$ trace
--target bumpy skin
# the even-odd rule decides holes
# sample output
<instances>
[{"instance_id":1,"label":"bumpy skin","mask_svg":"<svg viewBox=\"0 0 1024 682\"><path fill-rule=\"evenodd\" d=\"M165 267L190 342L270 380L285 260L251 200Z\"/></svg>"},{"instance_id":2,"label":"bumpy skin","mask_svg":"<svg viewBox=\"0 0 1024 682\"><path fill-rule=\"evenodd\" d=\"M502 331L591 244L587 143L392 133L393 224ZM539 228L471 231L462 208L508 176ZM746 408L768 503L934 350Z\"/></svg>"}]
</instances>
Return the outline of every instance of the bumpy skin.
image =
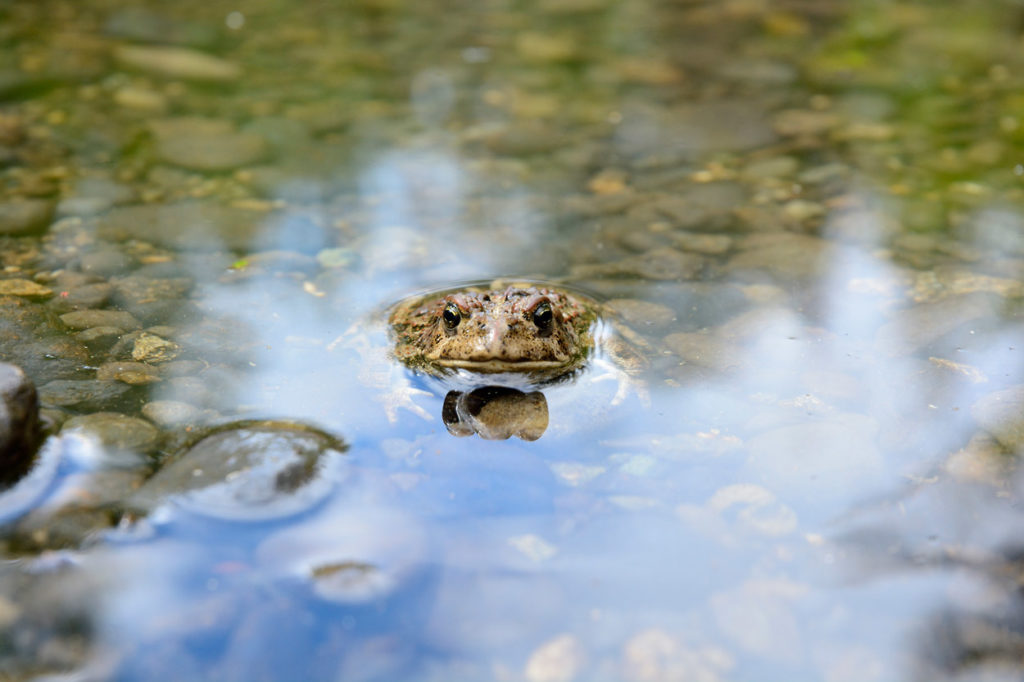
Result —
<instances>
[{"instance_id":1,"label":"bumpy skin","mask_svg":"<svg viewBox=\"0 0 1024 682\"><path fill-rule=\"evenodd\" d=\"M541 378L550 379L573 371L582 365L594 344L592 328L598 317L598 305L585 297L554 289L531 286L511 286L504 289L467 288L452 292L435 293L401 302L392 309L389 322L394 342L394 356L408 366L434 373L443 373L459 369L482 373L513 372L534 374Z\"/></svg>"}]
</instances>

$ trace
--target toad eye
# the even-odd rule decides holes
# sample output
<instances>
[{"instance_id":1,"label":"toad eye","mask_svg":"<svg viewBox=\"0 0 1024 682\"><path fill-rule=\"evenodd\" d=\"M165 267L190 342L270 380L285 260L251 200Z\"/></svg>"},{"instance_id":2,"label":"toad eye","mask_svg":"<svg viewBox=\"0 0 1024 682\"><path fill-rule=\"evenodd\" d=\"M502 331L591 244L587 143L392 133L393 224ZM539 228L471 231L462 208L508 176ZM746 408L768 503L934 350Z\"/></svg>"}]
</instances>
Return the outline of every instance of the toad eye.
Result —
<instances>
[{"instance_id":1,"label":"toad eye","mask_svg":"<svg viewBox=\"0 0 1024 682\"><path fill-rule=\"evenodd\" d=\"M459 324L462 318L461 312L457 305L453 303L448 303L443 312L442 317L445 328L450 331L454 330Z\"/></svg>"},{"instance_id":2,"label":"toad eye","mask_svg":"<svg viewBox=\"0 0 1024 682\"><path fill-rule=\"evenodd\" d=\"M550 303L546 302L542 302L534 310L532 319L537 328L543 333L550 331L553 320L553 314Z\"/></svg>"}]
</instances>

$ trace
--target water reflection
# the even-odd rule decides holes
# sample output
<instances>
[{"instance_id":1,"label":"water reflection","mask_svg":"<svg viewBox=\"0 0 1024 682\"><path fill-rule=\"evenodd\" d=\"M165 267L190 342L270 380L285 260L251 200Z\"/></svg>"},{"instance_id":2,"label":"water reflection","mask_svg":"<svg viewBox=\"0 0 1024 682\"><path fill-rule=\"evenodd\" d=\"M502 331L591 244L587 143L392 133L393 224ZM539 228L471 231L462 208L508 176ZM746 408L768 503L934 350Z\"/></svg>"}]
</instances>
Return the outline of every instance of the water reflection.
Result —
<instances>
[{"instance_id":1,"label":"water reflection","mask_svg":"<svg viewBox=\"0 0 1024 682\"><path fill-rule=\"evenodd\" d=\"M1020 678L1020 455L1024 446L1024 363L1021 359L1024 234L1020 177L1022 62L1014 3L669 3L545 0L525 5L402 5L371 0L298 14L281 2L255 3L242 20L215 0L146 11L46 1L0 4L0 197L0 353L35 378L47 418L61 428L26 478L0 495L4 564L0 569L0 673L113 679L206 678L598 680L781 679L863 680ZM598 293L601 316L614 309L638 340L650 405L616 389L616 357L595 352L572 381L519 389L426 378L388 359L388 306L418 290L509 274L566 282ZM258 429L240 417L316 422L318 427ZM195 444L191 436L210 423L227 427ZM416 400L388 410L395 386Z\"/></svg>"},{"instance_id":2,"label":"water reflection","mask_svg":"<svg viewBox=\"0 0 1024 682\"><path fill-rule=\"evenodd\" d=\"M475 434L486 440L503 440L515 436L527 441L535 441L543 435L548 425L548 403L543 393L539 391L527 393L514 388L499 386L484 386L467 392L450 391L445 395L442 411L442 419L450 434L461 438Z\"/></svg>"}]
</instances>

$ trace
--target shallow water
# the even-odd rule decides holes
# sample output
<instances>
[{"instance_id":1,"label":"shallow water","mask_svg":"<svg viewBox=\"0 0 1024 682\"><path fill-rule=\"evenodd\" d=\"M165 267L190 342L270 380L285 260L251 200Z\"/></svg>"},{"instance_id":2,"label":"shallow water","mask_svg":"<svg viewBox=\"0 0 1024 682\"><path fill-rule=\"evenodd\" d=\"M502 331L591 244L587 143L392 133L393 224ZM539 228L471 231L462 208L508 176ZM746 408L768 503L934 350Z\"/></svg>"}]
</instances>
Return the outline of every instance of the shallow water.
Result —
<instances>
[{"instance_id":1,"label":"shallow water","mask_svg":"<svg viewBox=\"0 0 1024 682\"><path fill-rule=\"evenodd\" d=\"M22 366L37 384L51 434L27 475L0 495L0 675L3 679L432 680L1018 680L1024 672L1019 453L1024 445L1024 246L1020 8L1013 3L645 2L546 0L523 4L284 3L0 2L0 359ZM585 370L520 402L492 391L494 415L522 420L495 439L449 433L453 386L390 362L384 316L393 302L429 289L515 276L586 290L638 345L645 367L623 394L614 356L595 355ZM413 389L411 405L390 402L400 387Z\"/></svg>"}]
</instances>

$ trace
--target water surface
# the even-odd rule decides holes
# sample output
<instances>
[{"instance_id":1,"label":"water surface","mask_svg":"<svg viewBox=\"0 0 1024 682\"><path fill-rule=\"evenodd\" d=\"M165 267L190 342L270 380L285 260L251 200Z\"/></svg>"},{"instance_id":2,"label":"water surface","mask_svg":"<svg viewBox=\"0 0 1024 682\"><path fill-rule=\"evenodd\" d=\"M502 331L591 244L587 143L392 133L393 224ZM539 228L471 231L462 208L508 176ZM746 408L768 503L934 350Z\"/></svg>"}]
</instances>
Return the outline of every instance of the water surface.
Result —
<instances>
[{"instance_id":1,"label":"water surface","mask_svg":"<svg viewBox=\"0 0 1024 682\"><path fill-rule=\"evenodd\" d=\"M26 2L0 1L0 359L21 365L37 384L51 435L27 476L0 496L0 674L4 679L431 680L1018 680L1023 673L1019 454L1023 441L1024 244L1020 8L1011 2L679 2L544 0L528 3L230 3ZM388 362L384 315L393 302L427 289L511 277L550 281L592 293L643 341L643 388L625 393L597 362L572 380L542 387L547 427L504 439L453 436L445 426L446 384ZM393 387L417 389L410 406L388 410Z\"/></svg>"}]
</instances>

